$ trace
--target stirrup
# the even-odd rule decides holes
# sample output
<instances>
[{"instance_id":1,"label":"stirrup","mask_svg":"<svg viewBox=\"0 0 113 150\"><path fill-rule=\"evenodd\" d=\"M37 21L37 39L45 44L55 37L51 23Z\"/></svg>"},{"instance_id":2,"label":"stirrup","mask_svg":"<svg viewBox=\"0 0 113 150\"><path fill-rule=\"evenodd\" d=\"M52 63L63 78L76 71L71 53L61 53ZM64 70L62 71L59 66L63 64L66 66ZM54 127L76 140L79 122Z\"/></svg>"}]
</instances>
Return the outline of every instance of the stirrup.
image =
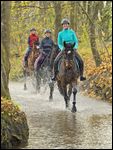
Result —
<instances>
[{"instance_id":1,"label":"stirrup","mask_svg":"<svg viewBox=\"0 0 113 150\"><path fill-rule=\"evenodd\" d=\"M56 81L56 77L52 77L51 79L52 81Z\"/></svg>"},{"instance_id":2,"label":"stirrup","mask_svg":"<svg viewBox=\"0 0 113 150\"><path fill-rule=\"evenodd\" d=\"M86 80L86 77L81 76L80 79L80 81L82 81Z\"/></svg>"},{"instance_id":3,"label":"stirrup","mask_svg":"<svg viewBox=\"0 0 113 150\"><path fill-rule=\"evenodd\" d=\"M56 76L54 74L51 78L52 81L56 81Z\"/></svg>"}]
</instances>

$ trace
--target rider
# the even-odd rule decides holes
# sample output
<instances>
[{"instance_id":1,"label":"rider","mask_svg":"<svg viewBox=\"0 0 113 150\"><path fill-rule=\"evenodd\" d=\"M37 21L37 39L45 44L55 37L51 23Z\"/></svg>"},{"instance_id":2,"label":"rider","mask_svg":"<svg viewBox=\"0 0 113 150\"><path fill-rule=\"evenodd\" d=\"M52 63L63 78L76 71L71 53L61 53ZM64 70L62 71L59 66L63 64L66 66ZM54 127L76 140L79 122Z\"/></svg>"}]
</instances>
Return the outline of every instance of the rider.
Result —
<instances>
[{"instance_id":1,"label":"rider","mask_svg":"<svg viewBox=\"0 0 113 150\"><path fill-rule=\"evenodd\" d=\"M31 51L32 51L33 45L35 42L38 46L39 44L39 38L37 34L36 35L36 30L37 29L33 28L30 30L30 34L28 38L28 47L25 54L24 59L24 67L28 67L28 58Z\"/></svg>"},{"instance_id":2,"label":"rider","mask_svg":"<svg viewBox=\"0 0 113 150\"><path fill-rule=\"evenodd\" d=\"M58 33L58 45L61 51L60 52L55 59L54 64L54 76L52 77L52 81L53 79L55 82L58 71L58 64L59 60L62 56L62 52L64 51L64 44L63 46L64 41L67 43L72 43L76 42L75 43L74 49L73 47L75 53L75 57L77 57L79 61L80 69L80 81L86 80L85 76L84 78L83 75L84 65L83 61L81 57L77 51L78 47L78 40L74 31L73 30L69 28L70 21L68 19L64 19L61 21L62 27L63 25L63 30Z\"/></svg>"},{"instance_id":3,"label":"rider","mask_svg":"<svg viewBox=\"0 0 113 150\"><path fill-rule=\"evenodd\" d=\"M36 66L38 70L39 68L38 67L40 67L42 63L43 63L46 58L46 56L48 56L49 60L53 49L53 48L55 45L52 39L51 38L51 30L50 29L46 29L44 32L45 36L43 40L42 38L42 40L39 47L40 47L41 52L39 56L36 61L35 66L36 69Z\"/></svg>"}]
</instances>

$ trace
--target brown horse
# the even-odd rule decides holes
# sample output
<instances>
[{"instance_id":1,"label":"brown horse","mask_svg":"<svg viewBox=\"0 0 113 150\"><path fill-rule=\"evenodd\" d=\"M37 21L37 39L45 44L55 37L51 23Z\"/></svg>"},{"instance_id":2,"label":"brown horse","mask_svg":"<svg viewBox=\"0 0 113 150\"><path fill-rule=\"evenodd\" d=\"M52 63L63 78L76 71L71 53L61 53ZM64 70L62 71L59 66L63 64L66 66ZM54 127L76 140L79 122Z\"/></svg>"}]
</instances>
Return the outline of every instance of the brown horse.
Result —
<instances>
[{"instance_id":1,"label":"brown horse","mask_svg":"<svg viewBox=\"0 0 113 150\"><path fill-rule=\"evenodd\" d=\"M65 101L66 107L66 109L69 105L70 97L73 91L73 101L72 112L76 112L77 111L76 106L76 102L77 86L77 80L79 76L79 71L77 65L78 64L74 62L76 61L75 58L75 54L73 48L75 44L69 44L71 43L66 44L64 41L64 45L65 49L63 53L62 58L59 62L59 66L58 64L59 69L59 73L58 73L56 78L57 82L58 88L60 92L63 96Z\"/></svg>"},{"instance_id":2,"label":"brown horse","mask_svg":"<svg viewBox=\"0 0 113 150\"><path fill-rule=\"evenodd\" d=\"M28 62L28 67L24 67L26 68L23 67L23 73L25 78L24 86L24 90L28 89L27 88L26 83L27 75L28 73L30 77L31 76L34 74L34 63L36 59L39 55L40 53L39 48L37 48L37 46L34 42L33 47L30 54L29 53Z\"/></svg>"}]
</instances>

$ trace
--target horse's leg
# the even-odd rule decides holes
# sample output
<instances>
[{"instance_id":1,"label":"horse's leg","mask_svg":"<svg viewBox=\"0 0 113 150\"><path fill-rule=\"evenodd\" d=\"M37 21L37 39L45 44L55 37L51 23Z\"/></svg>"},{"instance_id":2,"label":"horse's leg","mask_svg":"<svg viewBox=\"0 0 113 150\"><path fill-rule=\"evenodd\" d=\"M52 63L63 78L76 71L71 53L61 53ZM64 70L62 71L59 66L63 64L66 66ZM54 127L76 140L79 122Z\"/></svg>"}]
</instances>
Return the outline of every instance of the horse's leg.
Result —
<instances>
[{"instance_id":1,"label":"horse's leg","mask_svg":"<svg viewBox=\"0 0 113 150\"><path fill-rule=\"evenodd\" d=\"M53 100L53 94L54 88L54 84L51 80L49 83L50 91L50 93L49 100Z\"/></svg>"},{"instance_id":2,"label":"horse's leg","mask_svg":"<svg viewBox=\"0 0 113 150\"><path fill-rule=\"evenodd\" d=\"M76 85L78 84L73 84L73 101L72 112L76 112L77 111L76 106L76 99L77 89Z\"/></svg>"},{"instance_id":3,"label":"horse's leg","mask_svg":"<svg viewBox=\"0 0 113 150\"><path fill-rule=\"evenodd\" d=\"M72 93L72 83L71 85L70 83L68 93L69 99L69 101Z\"/></svg>"},{"instance_id":4,"label":"horse's leg","mask_svg":"<svg viewBox=\"0 0 113 150\"><path fill-rule=\"evenodd\" d=\"M72 92L72 85L70 84L68 88L68 106L70 106L70 99Z\"/></svg>"},{"instance_id":5,"label":"horse's leg","mask_svg":"<svg viewBox=\"0 0 113 150\"><path fill-rule=\"evenodd\" d=\"M63 89L63 93L66 106L66 108L68 108L68 104L69 98L67 95L67 86L64 86Z\"/></svg>"},{"instance_id":6,"label":"horse's leg","mask_svg":"<svg viewBox=\"0 0 113 150\"><path fill-rule=\"evenodd\" d=\"M27 74L26 69L23 69L24 79L24 90L27 90L26 82L27 78Z\"/></svg>"},{"instance_id":7,"label":"horse's leg","mask_svg":"<svg viewBox=\"0 0 113 150\"><path fill-rule=\"evenodd\" d=\"M49 69L48 67L47 70L47 76L48 80L47 78L50 90L49 101L53 100L53 95L54 87L54 83L51 79L51 74L52 74L50 70Z\"/></svg>"},{"instance_id":8,"label":"horse's leg","mask_svg":"<svg viewBox=\"0 0 113 150\"><path fill-rule=\"evenodd\" d=\"M40 71L36 71L35 77L36 75L35 79L36 77L36 93L37 91L40 92L41 81L40 72Z\"/></svg>"}]
</instances>

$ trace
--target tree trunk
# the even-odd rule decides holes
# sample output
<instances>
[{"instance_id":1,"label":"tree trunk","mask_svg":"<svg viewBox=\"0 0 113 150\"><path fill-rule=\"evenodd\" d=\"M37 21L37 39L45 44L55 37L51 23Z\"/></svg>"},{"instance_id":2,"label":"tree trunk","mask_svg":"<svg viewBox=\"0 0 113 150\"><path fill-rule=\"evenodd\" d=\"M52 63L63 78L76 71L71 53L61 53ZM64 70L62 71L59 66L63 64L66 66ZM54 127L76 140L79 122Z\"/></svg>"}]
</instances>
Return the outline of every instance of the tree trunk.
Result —
<instances>
[{"instance_id":1,"label":"tree trunk","mask_svg":"<svg viewBox=\"0 0 113 150\"><path fill-rule=\"evenodd\" d=\"M105 11L106 15L104 18L105 22L103 23L105 24L104 28L105 36L105 40L107 40L111 33L110 31L109 33L110 29L109 31L109 26L111 18L110 14L112 13L109 13L108 9L109 10L113 11L112 10L111 8L112 6L112 1L106 1L106 7L105 8L107 9L106 13Z\"/></svg>"},{"instance_id":2,"label":"tree trunk","mask_svg":"<svg viewBox=\"0 0 113 150\"><path fill-rule=\"evenodd\" d=\"M55 42L57 43L58 34L61 29L61 2L59 1L54 1L53 4L54 4L55 14Z\"/></svg>"},{"instance_id":3,"label":"tree trunk","mask_svg":"<svg viewBox=\"0 0 113 150\"><path fill-rule=\"evenodd\" d=\"M70 2L71 4L70 17L71 28L74 30L75 30L75 2L73 1Z\"/></svg>"},{"instance_id":4,"label":"tree trunk","mask_svg":"<svg viewBox=\"0 0 113 150\"><path fill-rule=\"evenodd\" d=\"M9 90L8 86L9 78L10 64L9 59L10 43L10 1L2 1L1 4L2 8L1 6L1 96L8 97L10 98Z\"/></svg>"},{"instance_id":5,"label":"tree trunk","mask_svg":"<svg viewBox=\"0 0 113 150\"><path fill-rule=\"evenodd\" d=\"M95 34L96 36L95 31L95 24L91 22L89 22L89 33L91 48L92 52L95 63L97 67L101 64L101 60L98 50L97 51L96 39ZM98 4L97 6L98 3L91 1L89 1L89 7L88 14L90 14L90 17L92 21L96 21L98 16L98 6L97 8Z\"/></svg>"},{"instance_id":6,"label":"tree trunk","mask_svg":"<svg viewBox=\"0 0 113 150\"><path fill-rule=\"evenodd\" d=\"M101 63L101 61L99 53L97 50L96 42L95 35L95 26L92 24L90 24L90 36L89 34L90 38L91 49L92 51L93 57L95 61L96 66L98 67Z\"/></svg>"}]
</instances>

